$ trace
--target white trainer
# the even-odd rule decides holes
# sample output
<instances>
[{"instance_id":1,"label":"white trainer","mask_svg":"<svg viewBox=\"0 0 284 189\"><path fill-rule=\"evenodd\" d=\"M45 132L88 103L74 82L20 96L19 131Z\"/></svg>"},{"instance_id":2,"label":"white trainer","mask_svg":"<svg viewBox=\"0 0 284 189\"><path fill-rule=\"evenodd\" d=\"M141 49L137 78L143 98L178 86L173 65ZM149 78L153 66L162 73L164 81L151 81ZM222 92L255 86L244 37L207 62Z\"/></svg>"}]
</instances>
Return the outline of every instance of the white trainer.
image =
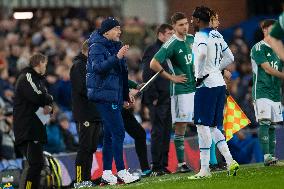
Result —
<instances>
[{"instance_id":1,"label":"white trainer","mask_svg":"<svg viewBox=\"0 0 284 189\"><path fill-rule=\"evenodd\" d=\"M113 174L111 170L107 170L103 171L103 174L101 179L101 183L104 184L113 185L117 184L117 177L114 175Z\"/></svg>"},{"instance_id":2,"label":"white trainer","mask_svg":"<svg viewBox=\"0 0 284 189\"><path fill-rule=\"evenodd\" d=\"M139 176L135 175L132 175L131 172L130 174L128 170L124 169L124 170L119 171L117 174L119 181L123 182L123 183L127 184L139 181L140 180Z\"/></svg>"}]
</instances>

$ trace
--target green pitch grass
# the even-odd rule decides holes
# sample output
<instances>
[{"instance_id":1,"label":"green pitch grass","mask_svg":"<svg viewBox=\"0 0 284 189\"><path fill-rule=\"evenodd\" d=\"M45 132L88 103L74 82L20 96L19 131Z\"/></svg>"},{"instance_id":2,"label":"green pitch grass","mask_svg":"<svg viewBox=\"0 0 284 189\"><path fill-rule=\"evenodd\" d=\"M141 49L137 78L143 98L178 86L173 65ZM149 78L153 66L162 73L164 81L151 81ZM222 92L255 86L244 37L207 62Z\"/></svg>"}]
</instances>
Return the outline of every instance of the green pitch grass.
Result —
<instances>
[{"instance_id":1,"label":"green pitch grass","mask_svg":"<svg viewBox=\"0 0 284 189\"><path fill-rule=\"evenodd\" d=\"M102 187L102 189L106 189L110 188L115 189L204 189L267 189L284 189L284 162L280 162L282 166L277 166L265 167L261 164L241 166L237 176L232 177L228 177L226 172L217 172L213 173L212 177L207 179L199 180L189 180L188 177L193 174L174 174L157 177L151 177L143 179L139 182L127 185L107 186Z\"/></svg>"}]
</instances>

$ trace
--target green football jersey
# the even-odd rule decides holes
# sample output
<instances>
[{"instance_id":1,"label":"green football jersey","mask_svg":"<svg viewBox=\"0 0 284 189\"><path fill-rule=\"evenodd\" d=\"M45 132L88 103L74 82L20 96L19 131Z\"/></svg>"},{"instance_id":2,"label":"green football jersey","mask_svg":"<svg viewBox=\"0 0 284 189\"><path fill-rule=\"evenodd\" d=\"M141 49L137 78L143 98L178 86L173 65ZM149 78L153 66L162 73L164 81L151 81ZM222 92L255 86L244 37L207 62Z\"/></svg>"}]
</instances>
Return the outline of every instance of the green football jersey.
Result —
<instances>
[{"instance_id":1,"label":"green football jersey","mask_svg":"<svg viewBox=\"0 0 284 189\"><path fill-rule=\"evenodd\" d=\"M274 24L272 29L270 33L271 36L278 39L284 39L284 12L279 16L279 20Z\"/></svg>"},{"instance_id":2,"label":"green football jersey","mask_svg":"<svg viewBox=\"0 0 284 189\"><path fill-rule=\"evenodd\" d=\"M261 66L262 63L269 62L270 66L275 69L281 72L282 70L282 63L279 58L276 54L270 47L268 44L263 41L261 41L256 44L253 47L251 51L251 59L253 71L253 85L252 94L254 99L265 98L267 98L275 102L280 102L281 100L281 79L278 78L266 73L264 69Z\"/></svg>"},{"instance_id":3,"label":"green football jersey","mask_svg":"<svg viewBox=\"0 0 284 189\"><path fill-rule=\"evenodd\" d=\"M192 46L192 45L194 41L194 37L191 35L187 35L185 40L183 40L179 39L176 35L173 35L167 42L163 44L159 51L155 54L154 59L161 63L167 62L169 65L170 70L173 75L178 75L185 74L187 78L187 82L183 83L175 83L171 82L170 93L172 95L186 94L190 93L195 92L196 88L195 87L195 80L193 67Z\"/></svg>"}]
</instances>

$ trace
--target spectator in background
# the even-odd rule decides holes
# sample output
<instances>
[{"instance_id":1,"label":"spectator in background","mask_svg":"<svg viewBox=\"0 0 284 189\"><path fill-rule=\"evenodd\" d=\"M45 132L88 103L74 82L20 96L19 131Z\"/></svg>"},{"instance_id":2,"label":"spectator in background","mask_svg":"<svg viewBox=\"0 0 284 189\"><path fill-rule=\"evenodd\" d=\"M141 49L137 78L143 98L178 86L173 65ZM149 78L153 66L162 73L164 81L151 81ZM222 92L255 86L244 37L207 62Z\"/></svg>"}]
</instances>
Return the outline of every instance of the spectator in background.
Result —
<instances>
[{"instance_id":1,"label":"spectator in background","mask_svg":"<svg viewBox=\"0 0 284 189\"><path fill-rule=\"evenodd\" d=\"M55 100L59 106L63 111L70 111L71 109L71 83L69 74L70 70L68 65L64 64L61 64L57 66L56 73L59 77L56 83L55 82L56 93Z\"/></svg>"},{"instance_id":2,"label":"spectator in background","mask_svg":"<svg viewBox=\"0 0 284 189\"><path fill-rule=\"evenodd\" d=\"M0 141L0 147L1 145L0 152L0 158L2 158L8 160L16 158L16 156L14 146L15 139L13 129L13 111L12 107L10 107L6 105L7 106L2 107L0 111L0 132L2 133L2 137Z\"/></svg>"},{"instance_id":3,"label":"spectator in background","mask_svg":"<svg viewBox=\"0 0 284 189\"><path fill-rule=\"evenodd\" d=\"M58 118L59 126L62 134L65 146L65 152L76 152L78 149L79 144L77 143L75 138L73 134L69 131L70 125L70 123L68 117L63 113L58 116Z\"/></svg>"},{"instance_id":4,"label":"spectator in background","mask_svg":"<svg viewBox=\"0 0 284 189\"><path fill-rule=\"evenodd\" d=\"M147 90L143 94L142 99L142 103L149 108L150 112L150 118L152 126L151 137L151 144L152 166L152 170L158 174L156 175L161 175L169 172L166 168L168 165L168 155L169 149L170 137L172 126L171 121L170 98L170 82L166 79L159 76ZM155 54L158 52L161 47L174 33L173 27L168 24L161 24L157 30L157 39L155 43L150 46L146 49L142 58L143 68L143 82L147 82L155 73L154 71L150 69L150 63ZM169 71L168 64L162 64L164 70Z\"/></svg>"},{"instance_id":5,"label":"spectator in background","mask_svg":"<svg viewBox=\"0 0 284 189\"><path fill-rule=\"evenodd\" d=\"M245 61L249 54L249 51L247 43L245 41L243 31L241 27L237 27L239 28L236 28L233 35L233 39L231 41L229 45L232 50L232 52L235 58L234 62L241 62Z\"/></svg>"},{"instance_id":6,"label":"spectator in background","mask_svg":"<svg viewBox=\"0 0 284 189\"><path fill-rule=\"evenodd\" d=\"M238 132L234 134L233 138L228 141L228 145L233 158L241 164L247 164L252 163L253 159L255 163L263 162L263 155L256 132L252 133L246 129L243 129Z\"/></svg>"},{"instance_id":7,"label":"spectator in background","mask_svg":"<svg viewBox=\"0 0 284 189\"><path fill-rule=\"evenodd\" d=\"M53 114L52 114L49 122L46 127L47 133L47 139L48 141L44 148L45 150L46 151L52 154L57 153L65 152L66 150L66 146L64 142L63 134L57 119L58 118L59 110L58 106L54 104L53 107Z\"/></svg>"}]
</instances>

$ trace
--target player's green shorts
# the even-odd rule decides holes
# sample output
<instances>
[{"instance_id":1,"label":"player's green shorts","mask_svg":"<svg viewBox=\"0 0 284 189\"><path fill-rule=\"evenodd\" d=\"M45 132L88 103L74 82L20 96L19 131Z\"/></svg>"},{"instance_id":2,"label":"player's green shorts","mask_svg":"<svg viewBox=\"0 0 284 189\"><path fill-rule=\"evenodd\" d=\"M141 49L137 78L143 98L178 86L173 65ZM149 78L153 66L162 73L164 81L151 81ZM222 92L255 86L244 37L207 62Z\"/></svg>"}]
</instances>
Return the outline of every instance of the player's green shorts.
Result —
<instances>
[{"instance_id":1,"label":"player's green shorts","mask_svg":"<svg viewBox=\"0 0 284 189\"><path fill-rule=\"evenodd\" d=\"M283 39L284 37L284 31L281 27L279 23L279 21L277 21L273 26L273 27L270 33L271 36L278 39Z\"/></svg>"}]
</instances>

